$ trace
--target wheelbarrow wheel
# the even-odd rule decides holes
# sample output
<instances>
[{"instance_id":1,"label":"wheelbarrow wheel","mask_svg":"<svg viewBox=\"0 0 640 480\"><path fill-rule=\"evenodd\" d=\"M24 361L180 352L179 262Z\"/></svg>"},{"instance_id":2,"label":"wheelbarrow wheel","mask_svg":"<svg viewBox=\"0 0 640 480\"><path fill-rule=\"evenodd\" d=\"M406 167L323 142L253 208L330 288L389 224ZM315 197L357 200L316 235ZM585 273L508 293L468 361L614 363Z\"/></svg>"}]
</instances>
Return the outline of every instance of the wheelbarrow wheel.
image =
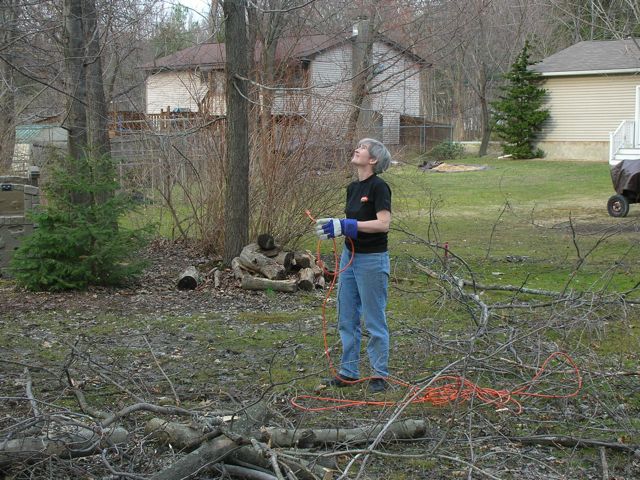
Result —
<instances>
[{"instance_id":1,"label":"wheelbarrow wheel","mask_svg":"<svg viewBox=\"0 0 640 480\"><path fill-rule=\"evenodd\" d=\"M610 216L615 217L624 217L628 214L629 210L629 200L625 196L621 195L614 195L609 198L607 205L607 209Z\"/></svg>"}]
</instances>

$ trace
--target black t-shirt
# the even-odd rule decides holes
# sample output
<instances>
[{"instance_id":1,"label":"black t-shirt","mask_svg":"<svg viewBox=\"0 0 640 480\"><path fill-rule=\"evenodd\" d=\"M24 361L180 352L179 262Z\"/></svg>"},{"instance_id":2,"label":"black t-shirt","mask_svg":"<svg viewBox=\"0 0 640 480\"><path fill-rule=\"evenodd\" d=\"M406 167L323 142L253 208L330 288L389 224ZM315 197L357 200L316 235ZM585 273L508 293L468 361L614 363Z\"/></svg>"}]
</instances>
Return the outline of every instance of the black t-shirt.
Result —
<instances>
[{"instance_id":1,"label":"black t-shirt","mask_svg":"<svg viewBox=\"0 0 640 480\"><path fill-rule=\"evenodd\" d=\"M351 183L347 188L347 196L345 212L347 218L354 219L361 221L377 220L377 212L384 210L391 211L391 189L384 181L375 174L362 181L356 181ZM354 248L356 253L378 253L387 251L387 232L367 233L358 231L357 239L354 240ZM344 244L350 249L350 243L347 239Z\"/></svg>"}]
</instances>

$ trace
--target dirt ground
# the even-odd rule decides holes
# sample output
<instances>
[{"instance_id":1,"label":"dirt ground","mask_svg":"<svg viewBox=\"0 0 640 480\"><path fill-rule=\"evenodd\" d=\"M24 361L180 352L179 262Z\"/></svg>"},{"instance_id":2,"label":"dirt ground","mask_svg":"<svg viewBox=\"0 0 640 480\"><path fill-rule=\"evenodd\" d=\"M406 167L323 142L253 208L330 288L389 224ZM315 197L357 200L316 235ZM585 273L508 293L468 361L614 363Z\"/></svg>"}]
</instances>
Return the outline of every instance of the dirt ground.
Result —
<instances>
[{"instance_id":1,"label":"dirt ground","mask_svg":"<svg viewBox=\"0 0 640 480\"><path fill-rule=\"evenodd\" d=\"M196 265L201 272L210 272L220 259L201 256L179 244L158 241L144 252L150 264L138 281L124 288L93 288L84 293L32 293L19 290L9 282L0 282L0 432L11 433L17 423L34 416L25 397L26 372L32 378L35 398L42 402L41 409L52 414L76 415L81 412L70 386L82 388L91 406L111 412L142 400L159 405L180 405L198 412L234 412L262 399L269 405L268 425L295 428L368 426L387 420L394 410L394 406L311 413L293 409L290 403L292 396L317 392L328 373L320 336L320 309L324 291L292 294L242 291L229 272L224 273L220 288L214 288L211 278L196 291L179 291L175 286L176 276L187 266ZM620 437L619 432L637 432L633 418L640 407L628 396L615 405L592 391L575 400L530 401L521 417L476 403L448 407L410 406L402 416L424 420L428 428L424 438L408 443L394 442L381 448L388 456L377 454L360 478L425 479L462 478L603 479L602 450L593 447L583 448L519 444L508 438L526 435L563 434L584 437L606 437L615 442L632 444L637 440L632 434ZM442 362L449 354L469 347L456 331L441 338L425 326L396 319L395 343L392 355L398 374L432 374L435 367L425 361ZM116 470L146 477L175 461L181 454L147 440L141 430L150 413L122 419L131 436L131 446L108 457ZM127 478L110 475L98 458L41 462L16 466L5 471L6 478ZM607 450L609 479L640 479L640 454ZM493 356L509 356L505 353L493 354L468 353L467 368L480 374ZM625 376L605 384L640 398L636 376ZM369 398L365 387L329 393L344 398ZM505 383L498 369L482 382ZM405 393L396 386L384 397L399 400ZM517 348L520 355L535 347L530 339ZM342 467L353 457L345 453L335 466ZM211 472L198 478L225 478L226 474ZM336 353L337 339L334 330L329 345ZM572 427L572 419L578 419L579 428ZM349 450L349 444L331 448ZM498 362L506 372L509 364ZM503 331L514 331L511 323Z\"/></svg>"}]
</instances>

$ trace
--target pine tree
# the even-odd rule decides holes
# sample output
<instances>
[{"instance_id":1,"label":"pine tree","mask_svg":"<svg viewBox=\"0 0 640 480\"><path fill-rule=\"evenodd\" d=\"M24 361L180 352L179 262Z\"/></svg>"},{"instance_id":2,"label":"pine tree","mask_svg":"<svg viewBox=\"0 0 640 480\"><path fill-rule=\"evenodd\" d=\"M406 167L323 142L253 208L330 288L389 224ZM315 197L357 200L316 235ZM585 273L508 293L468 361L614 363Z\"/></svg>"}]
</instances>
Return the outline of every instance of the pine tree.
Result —
<instances>
[{"instance_id":1,"label":"pine tree","mask_svg":"<svg viewBox=\"0 0 640 480\"><path fill-rule=\"evenodd\" d=\"M536 134L541 130L543 122L550 116L548 110L542 108L546 91L539 86L540 76L537 72L529 70L530 60L530 43L526 41L524 47L513 64L510 71L505 76L508 82L505 86L501 88L503 93L498 101L491 103L494 111L495 130L498 136L504 142L502 146L504 154L509 154L518 159L534 158L543 156L543 152L539 149L534 149Z\"/></svg>"},{"instance_id":2,"label":"pine tree","mask_svg":"<svg viewBox=\"0 0 640 480\"><path fill-rule=\"evenodd\" d=\"M118 220L132 208L132 203L124 195L119 193L112 163L108 157L95 158L90 153L83 159L68 158L57 160L45 189L47 204L41 211L32 212L31 216L37 227L32 235L25 240L14 254L10 266L12 273L19 284L31 290L43 290L56 291L76 289L83 289L90 285L118 285L130 280L142 270L143 264L134 255L144 243L147 237L148 230L129 230L118 225Z\"/></svg>"}]
</instances>

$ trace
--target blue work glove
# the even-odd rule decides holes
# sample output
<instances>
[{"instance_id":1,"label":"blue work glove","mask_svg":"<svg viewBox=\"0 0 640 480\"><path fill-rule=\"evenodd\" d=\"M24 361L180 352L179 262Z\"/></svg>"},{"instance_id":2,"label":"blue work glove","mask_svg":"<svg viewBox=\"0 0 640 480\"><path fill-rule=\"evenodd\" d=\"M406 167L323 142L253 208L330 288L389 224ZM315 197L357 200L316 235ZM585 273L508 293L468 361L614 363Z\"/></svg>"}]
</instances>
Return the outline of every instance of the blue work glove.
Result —
<instances>
[{"instance_id":1,"label":"blue work glove","mask_svg":"<svg viewBox=\"0 0 640 480\"><path fill-rule=\"evenodd\" d=\"M345 219L323 218L316 220L316 233L321 240L324 240L338 237L343 235L352 239L357 239L357 220L353 219Z\"/></svg>"}]
</instances>

